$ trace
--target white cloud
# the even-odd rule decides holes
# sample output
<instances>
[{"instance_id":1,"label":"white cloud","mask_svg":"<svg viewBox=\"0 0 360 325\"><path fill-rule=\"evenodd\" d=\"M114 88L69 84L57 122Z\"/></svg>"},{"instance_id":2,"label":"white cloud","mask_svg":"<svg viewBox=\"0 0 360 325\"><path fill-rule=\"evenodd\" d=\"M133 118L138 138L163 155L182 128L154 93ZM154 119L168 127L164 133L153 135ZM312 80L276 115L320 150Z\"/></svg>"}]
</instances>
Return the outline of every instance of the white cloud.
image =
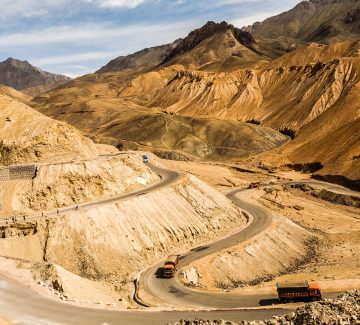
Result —
<instances>
[{"instance_id":1,"label":"white cloud","mask_svg":"<svg viewBox=\"0 0 360 325\"><path fill-rule=\"evenodd\" d=\"M57 64L55 65L69 64L75 62L85 62L92 61L100 59L106 59L113 58L119 55L119 51L95 51L93 52L88 52L66 55L52 56L40 58L30 61L36 66L43 66ZM72 64L67 66L78 70L86 70L87 67L79 64Z\"/></svg>"},{"instance_id":2,"label":"white cloud","mask_svg":"<svg viewBox=\"0 0 360 325\"><path fill-rule=\"evenodd\" d=\"M102 8L133 8L137 7L145 2L145 0L97 0L98 6Z\"/></svg>"},{"instance_id":3,"label":"white cloud","mask_svg":"<svg viewBox=\"0 0 360 325\"><path fill-rule=\"evenodd\" d=\"M37 30L0 36L0 44L7 44L7 50L11 53L21 52L25 53L30 52L34 49L45 49L42 53L32 58L31 55L24 54L20 59L26 59L33 65L38 66L47 71L55 72L65 74L72 77L81 75L92 72L98 69L109 61L121 55L126 55L142 49L148 47L169 43L180 37L186 36L188 32L197 26L197 21L183 21L179 23L145 24L136 24L120 26L116 26L100 24L82 25L72 25L48 28L43 30ZM66 53L61 49L67 49ZM50 47L52 51L47 51Z\"/></svg>"},{"instance_id":4,"label":"white cloud","mask_svg":"<svg viewBox=\"0 0 360 325\"><path fill-rule=\"evenodd\" d=\"M72 43L78 45L91 43L98 45L111 42L116 43L126 40L131 40L136 41L139 45L144 41L149 41L154 40L155 42L159 40L173 41L176 37L185 36L180 34L189 31L196 26L196 22L192 21L182 21L182 22L170 24L166 23L152 24L137 24L121 26L116 26L100 24L76 25L71 25L59 27L51 27L46 29L29 31L25 32L9 34L0 36L0 44L6 44L7 48L37 45L67 43ZM175 37L173 40L171 37ZM157 45L157 43L152 44Z\"/></svg>"},{"instance_id":5,"label":"white cloud","mask_svg":"<svg viewBox=\"0 0 360 325\"><path fill-rule=\"evenodd\" d=\"M278 12L276 11L271 11L273 12L268 11L266 12L261 12L254 15L242 17L235 19L231 20L230 23L239 28L246 26L251 25L256 22L260 22L274 15L278 14Z\"/></svg>"},{"instance_id":6,"label":"white cloud","mask_svg":"<svg viewBox=\"0 0 360 325\"><path fill-rule=\"evenodd\" d=\"M71 4L71 0L1 0L1 11L0 20L6 19L18 16L27 18L41 16L45 15L49 13L49 11L58 9L70 4Z\"/></svg>"}]
</instances>

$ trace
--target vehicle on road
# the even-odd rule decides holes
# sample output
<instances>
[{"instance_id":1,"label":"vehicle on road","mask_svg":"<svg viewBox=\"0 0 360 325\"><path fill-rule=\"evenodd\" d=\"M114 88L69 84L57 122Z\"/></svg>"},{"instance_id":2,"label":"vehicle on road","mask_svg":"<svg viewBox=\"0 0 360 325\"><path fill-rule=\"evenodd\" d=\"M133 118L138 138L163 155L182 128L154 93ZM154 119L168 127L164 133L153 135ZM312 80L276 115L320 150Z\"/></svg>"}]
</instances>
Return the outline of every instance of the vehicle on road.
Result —
<instances>
[{"instance_id":1,"label":"vehicle on road","mask_svg":"<svg viewBox=\"0 0 360 325\"><path fill-rule=\"evenodd\" d=\"M248 187L249 189L258 188L260 186L260 182L252 182L254 183L250 183Z\"/></svg>"},{"instance_id":2,"label":"vehicle on road","mask_svg":"<svg viewBox=\"0 0 360 325\"><path fill-rule=\"evenodd\" d=\"M166 259L163 272L163 276L166 278L169 278L174 277L177 270L179 259L178 255L171 255Z\"/></svg>"},{"instance_id":3,"label":"vehicle on road","mask_svg":"<svg viewBox=\"0 0 360 325\"><path fill-rule=\"evenodd\" d=\"M306 281L302 282L281 282L276 283L279 300L284 303L299 300L309 300L313 301L322 299L321 289L317 283L309 283Z\"/></svg>"},{"instance_id":4,"label":"vehicle on road","mask_svg":"<svg viewBox=\"0 0 360 325\"><path fill-rule=\"evenodd\" d=\"M144 163L148 163L148 156L147 155L143 155L142 158Z\"/></svg>"}]
</instances>

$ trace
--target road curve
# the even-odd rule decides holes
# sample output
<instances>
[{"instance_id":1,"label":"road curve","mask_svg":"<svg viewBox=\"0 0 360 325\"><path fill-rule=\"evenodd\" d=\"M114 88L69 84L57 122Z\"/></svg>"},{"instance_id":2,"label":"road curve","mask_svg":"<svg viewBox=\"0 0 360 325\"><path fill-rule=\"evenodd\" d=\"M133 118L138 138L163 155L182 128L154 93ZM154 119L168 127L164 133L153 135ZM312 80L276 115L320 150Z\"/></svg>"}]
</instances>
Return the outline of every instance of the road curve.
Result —
<instances>
[{"instance_id":1,"label":"road curve","mask_svg":"<svg viewBox=\"0 0 360 325\"><path fill-rule=\"evenodd\" d=\"M259 311L247 310L243 311L201 312L157 312L135 311L121 311L80 307L56 301L43 296L28 288L16 282L0 276L0 315L12 320L17 324L32 325L56 325L60 324L73 325L100 325L104 324L115 325L123 324L142 325L164 325L170 322L175 322L182 318L192 318L215 319L222 318L234 321L246 320L263 319L270 318L274 315L279 315L288 311L280 310L263 310Z\"/></svg>"},{"instance_id":2,"label":"road curve","mask_svg":"<svg viewBox=\"0 0 360 325\"><path fill-rule=\"evenodd\" d=\"M289 312L285 309L225 310L235 307L254 306L259 304L260 299L272 299L272 296L239 296L228 293L224 294L204 293L191 290L180 285L178 278L162 281L165 279L158 279L153 275L157 268L152 268L143 275L149 291L168 301L181 305L190 304L209 307L224 308L224 311L195 312L191 311L181 312L158 312L136 311L124 311L79 307L51 299L43 296L23 285L0 275L0 314L19 323L33 325L44 325L69 324L73 325L128 324L165 324L184 318L191 318L216 319L221 318L234 321L264 319ZM197 259L250 238L268 227L271 222L271 216L266 210L238 199L236 195L240 190L236 190L227 195L233 202L254 216L254 221L244 230L206 246L196 248L183 256L180 267ZM120 201L156 190L170 185L178 180L182 174L173 171L169 171L149 164L150 169L163 176L161 181L146 188L118 197L93 203L86 204L86 206L93 206ZM69 206L68 211L75 208Z\"/></svg>"},{"instance_id":3,"label":"road curve","mask_svg":"<svg viewBox=\"0 0 360 325\"><path fill-rule=\"evenodd\" d=\"M228 293L214 293L197 290L193 290L184 286L179 280L180 276L179 272L176 277L169 279L165 279L157 276L159 273L158 269L162 267L163 263L159 263L146 271L143 275L140 283L144 286L144 290L151 295L168 303L181 306L196 306L212 308L223 308L254 307L259 306L260 302L264 303L272 301L278 297L271 295L243 295ZM228 237L212 243L195 248L180 256L179 269L187 265L196 260L219 251L248 240L263 231L271 225L272 217L268 210L240 200L236 195L238 192L243 191L238 189L227 194L227 197L231 200L239 207L252 215L252 222L246 227Z\"/></svg>"},{"instance_id":4,"label":"road curve","mask_svg":"<svg viewBox=\"0 0 360 325\"><path fill-rule=\"evenodd\" d=\"M209 292L191 289L183 285L180 281L181 275L179 271L174 278L168 279L160 278L162 262L150 268L144 272L140 283L145 291L152 296L156 298L156 301L162 300L164 302L180 306L193 306L211 308L238 308L257 307L277 303L277 295L264 295L214 292ZM241 200L237 194L248 189L238 189L228 193L226 196L235 204L252 215L253 221L245 228L228 237L212 243L195 248L180 256L179 269L183 268L194 261L206 256L246 241L263 231L271 225L272 219L271 213L267 209ZM278 183L273 185L286 185L299 184L320 185L330 190L351 194L359 194L358 192L350 191L340 186L317 181L310 180L308 181L293 181ZM330 292L332 293L323 292L324 296L328 298L335 297L338 293ZM272 185L264 185L264 187Z\"/></svg>"},{"instance_id":5,"label":"road curve","mask_svg":"<svg viewBox=\"0 0 360 325\"><path fill-rule=\"evenodd\" d=\"M17 221L32 221L36 220L40 218L55 218L61 214L66 212L77 211L83 209L100 206L106 204L110 204L130 199L134 197L146 194L153 191L158 190L162 188L167 187L181 179L185 175L182 173L178 173L178 172L157 167L149 163L147 164L150 169L161 177L160 181L149 186L132 192L113 197L91 202L82 203L77 205L69 206L44 212L40 212L36 213L23 217L19 218L18 216ZM5 225L12 222L11 218L0 220L0 226Z\"/></svg>"},{"instance_id":6,"label":"road curve","mask_svg":"<svg viewBox=\"0 0 360 325\"><path fill-rule=\"evenodd\" d=\"M16 322L23 324L35 325L62 324L80 325L105 324L166 324L169 322L174 322L182 318L196 318L215 319L222 318L234 321L263 319L270 318L274 315L279 315L289 311L284 309L262 310L231 310L200 312L189 311L183 312L157 312L135 311L122 311L106 309L100 309L81 307L58 301L41 295L27 287L15 281L0 275L0 314ZM143 189L117 197L93 203L88 203L85 207L95 206L103 204L115 202L151 192L170 185L179 180L183 174L167 170L148 164L152 170L162 176L162 180L160 182ZM206 253L214 252L222 247L221 240L219 244L215 243ZM269 221L268 216L264 215L262 219L265 223L260 222L255 232L262 227ZM198 254L190 254L185 261L190 262L200 257ZM68 207L60 211L72 211L76 207ZM238 199L234 196L228 195L236 203ZM51 213L46 217L56 217L56 213ZM251 229L247 229L249 237L253 235ZM224 240L230 243L231 237ZM227 308L231 307L224 304L223 307ZM248 211L252 212L250 205ZM234 237L233 240L239 240Z\"/></svg>"}]
</instances>

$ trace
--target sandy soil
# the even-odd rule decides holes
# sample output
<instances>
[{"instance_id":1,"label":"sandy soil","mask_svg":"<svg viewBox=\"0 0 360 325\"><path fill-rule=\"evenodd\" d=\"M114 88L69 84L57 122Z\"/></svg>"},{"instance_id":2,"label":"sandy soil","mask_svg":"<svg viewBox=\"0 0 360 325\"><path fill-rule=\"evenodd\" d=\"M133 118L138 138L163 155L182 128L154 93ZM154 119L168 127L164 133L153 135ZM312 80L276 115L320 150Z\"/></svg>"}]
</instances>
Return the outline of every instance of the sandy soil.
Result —
<instances>
[{"instance_id":1,"label":"sandy soil","mask_svg":"<svg viewBox=\"0 0 360 325\"><path fill-rule=\"evenodd\" d=\"M316 256L289 274L276 277L272 280L255 287L257 291L274 292L275 281L290 280L315 280L319 282L324 290L332 290L349 289L359 287L360 283L360 219L359 209L351 206L347 206L326 201L314 196L321 188L308 191L288 188L284 190L283 186L276 186L272 189L258 190L253 190L247 199L268 208L278 215L284 216L313 234L319 241L314 252ZM166 161L167 165L192 173L203 180L225 192L233 186L247 186L250 182L259 181L265 183L278 178L282 180L296 180L309 179L310 175L291 171L279 171L275 174L269 174L264 171L259 174L246 173L237 171L230 166L188 162ZM229 282L228 270L231 269L230 265L239 253L245 251L240 247L235 247L215 256L210 257L206 262L191 266L188 275L188 282L192 281L207 289L216 290L217 282ZM216 267L209 267L209 265L223 266L225 272L215 272ZM244 292L252 292L254 287L235 289ZM196 271L197 266L201 270L199 275ZM229 259L232 253L233 257Z\"/></svg>"},{"instance_id":2,"label":"sandy soil","mask_svg":"<svg viewBox=\"0 0 360 325\"><path fill-rule=\"evenodd\" d=\"M28 259L39 262L44 260L61 266L69 272L91 280L110 283L115 290L127 297L131 289L130 284L137 272L168 254L172 254L230 233L235 228L241 227L246 219L233 203L211 187L190 175L172 186L127 200L62 215L49 221L38 221L35 226L36 231L28 232L21 229L6 233L5 238L1 239L0 254L15 258Z\"/></svg>"},{"instance_id":3,"label":"sandy soil","mask_svg":"<svg viewBox=\"0 0 360 325\"><path fill-rule=\"evenodd\" d=\"M246 166L244 167L240 164L205 162L188 162L168 160L163 160L163 163L170 168L183 171L187 173L192 174L201 179L210 185L221 191L226 191L234 187L247 187L252 182L259 181L263 183L274 181L278 181L277 175L270 174L257 168L253 167L250 169ZM290 174L284 174L284 177L288 177Z\"/></svg>"},{"instance_id":4,"label":"sandy soil","mask_svg":"<svg viewBox=\"0 0 360 325\"><path fill-rule=\"evenodd\" d=\"M13 325L13 323L8 320L7 321L4 317L3 319L0 315L0 325Z\"/></svg>"},{"instance_id":5,"label":"sandy soil","mask_svg":"<svg viewBox=\"0 0 360 325\"><path fill-rule=\"evenodd\" d=\"M7 277L20 282L25 285L29 286L36 291L53 299L84 305L95 305L108 306L120 308L125 308L129 306L127 302L128 299L123 297L111 288L111 286L101 281L93 281L86 279L80 277L67 271L58 265L44 262L33 262L17 259L9 259L0 257L0 272Z\"/></svg>"},{"instance_id":6,"label":"sandy soil","mask_svg":"<svg viewBox=\"0 0 360 325\"><path fill-rule=\"evenodd\" d=\"M344 206L324 201L312 196L311 192L304 192L298 189L292 189L287 191L280 190L277 192L266 194L260 200L262 204L284 215L293 221L310 230L321 235L322 239L317 251L317 258L311 261L298 271L305 277L321 281L328 288L333 280L360 279L360 218L359 209L352 207ZM323 280L328 280L329 284L325 284ZM274 196L277 196L276 202L274 204Z\"/></svg>"},{"instance_id":7,"label":"sandy soil","mask_svg":"<svg viewBox=\"0 0 360 325\"><path fill-rule=\"evenodd\" d=\"M225 289L227 290L254 284L272 279L273 277L285 272L290 272L303 262L311 257L314 243L317 238L309 232L287 219L280 217L275 217L272 226L257 236L241 245L238 245L201 259L191 264L189 268L196 272L198 277L198 281L192 281L196 287L204 288L212 290L217 289Z\"/></svg>"}]
</instances>

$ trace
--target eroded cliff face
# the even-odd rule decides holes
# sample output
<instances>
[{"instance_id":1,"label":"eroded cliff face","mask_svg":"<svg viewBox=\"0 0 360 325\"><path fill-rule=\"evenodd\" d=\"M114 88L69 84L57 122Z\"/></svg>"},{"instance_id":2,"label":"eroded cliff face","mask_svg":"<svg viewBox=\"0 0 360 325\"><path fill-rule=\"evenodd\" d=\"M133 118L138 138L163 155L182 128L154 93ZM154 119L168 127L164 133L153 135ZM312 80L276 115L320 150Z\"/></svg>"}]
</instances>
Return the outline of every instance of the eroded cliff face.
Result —
<instances>
[{"instance_id":1,"label":"eroded cliff face","mask_svg":"<svg viewBox=\"0 0 360 325\"><path fill-rule=\"evenodd\" d=\"M34 261L45 261L60 265L70 272L89 279L105 281L124 291L126 284L131 282L138 271L169 254L180 253L185 249L226 234L246 223L247 219L232 202L215 190L192 176L188 176L172 186L131 199L97 207L91 207L74 212L61 214L55 218L33 222L29 225L16 227L15 225L3 227L0 249L0 254L16 258L22 258Z\"/></svg>"},{"instance_id":2,"label":"eroded cliff face","mask_svg":"<svg viewBox=\"0 0 360 325\"><path fill-rule=\"evenodd\" d=\"M348 158L358 156L358 149L354 146L359 114L358 96L355 90L360 80L360 44L357 39L326 45L313 43L286 54L270 62L261 60L256 64L248 64L247 68L240 65L224 72L209 72L208 66L189 66L186 62L192 54L200 58L198 51L209 39L205 39L192 50L175 57L187 56L184 65L177 64L142 74L126 83L119 73L111 75L108 82L102 77L98 84L77 80L77 87L59 89L38 100L38 110L77 126L101 142L120 144L126 148L151 150L163 156L171 157L171 151L175 150L183 156L191 155L191 159L242 159L265 150L274 150L282 156L278 161L271 161L277 166L282 160L291 163L321 163L324 167L324 174L355 178L354 171L359 160ZM319 154L336 129L337 137L343 138L340 151L333 147L327 149L324 156ZM267 128L278 131L294 139L280 150L274 148L286 143L286 138L282 139ZM260 124L261 129L249 130L240 123ZM348 126L355 129L349 140L345 131ZM215 56L208 61L218 62L219 58ZM260 140L259 133L265 142Z\"/></svg>"},{"instance_id":3,"label":"eroded cliff face","mask_svg":"<svg viewBox=\"0 0 360 325\"><path fill-rule=\"evenodd\" d=\"M36 173L20 179L12 179L1 183L0 188L1 203L0 208L0 217L13 216L53 210L59 208L77 205L83 203L93 202L119 196L128 192L133 191L160 181L160 177L151 171L142 161L140 153L120 153L110 156L102 156L97 159L73 161L51 164L36 164Z\"/></svg>"},{"instance_id":4,"label":"eroded cliff face","mask_svg":"<svg viewBox=\"0 0 360 325\"><path fill-rule=\"evenodd\" d=\"M225 119L234 119L244 121L255 120L266 126L278 129L288 128L297 130L313 120L326 111L340 99L344 97L351 88L359 79L359 71L357 65L357 60L340 59L325 63L319 62L298 66L290 66L257 70L245 69L230 73L216 74L183 69L177 72L169 71L167 86L159 88L159 92L148 106L159 107L164 110L178 114L196 117L210 117Z\"/></svg>"}]
</instances>

